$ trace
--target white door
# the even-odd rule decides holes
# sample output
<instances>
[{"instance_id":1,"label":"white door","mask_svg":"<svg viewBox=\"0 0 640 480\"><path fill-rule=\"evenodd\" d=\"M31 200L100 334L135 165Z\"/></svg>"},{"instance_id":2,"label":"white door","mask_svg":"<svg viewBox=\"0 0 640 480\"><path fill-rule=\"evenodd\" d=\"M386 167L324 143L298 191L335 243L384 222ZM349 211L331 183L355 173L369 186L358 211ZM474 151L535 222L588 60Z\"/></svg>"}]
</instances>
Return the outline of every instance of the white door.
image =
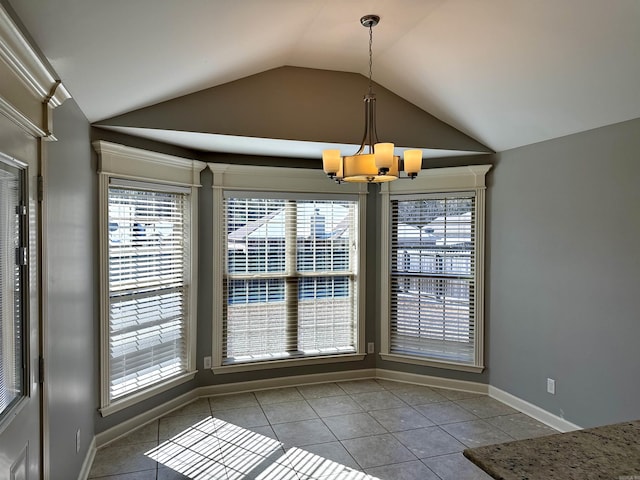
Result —
<instances>
[{"instance_id":1,"label":"white door","mask_svg":"<svg viewBox=\"0 0 640 480\"><path fill-rule=\"evenodd\" d=\"M26 136L0 115L0 207L0 479L15 480L37 480L41 478L41 394L39 380L39 359L40 355L38 274L39 270L38 252L37 151L37 140ZM13 134L7 142L8 130Z\"/></svg>"}]
</instances>

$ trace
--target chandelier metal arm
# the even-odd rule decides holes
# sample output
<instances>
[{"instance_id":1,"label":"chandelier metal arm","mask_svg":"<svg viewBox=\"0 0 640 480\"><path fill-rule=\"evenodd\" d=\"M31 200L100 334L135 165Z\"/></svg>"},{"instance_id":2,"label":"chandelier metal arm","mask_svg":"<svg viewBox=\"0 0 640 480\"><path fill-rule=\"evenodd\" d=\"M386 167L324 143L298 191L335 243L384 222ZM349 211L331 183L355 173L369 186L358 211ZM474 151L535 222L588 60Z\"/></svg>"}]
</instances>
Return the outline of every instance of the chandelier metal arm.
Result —
<instances>
[{"instance_id":1,"label":"chandelier metal arm","mask_svg":"<svg viewBox=\"0 0 640 480\"><path fill-rule=\"evenodd\" d=\"M374 154L374 146L378 141L375 119L376 119L376 97L374 93L370 93L364 96L364 117L365 123L363 137L359 148L355 155L366 153ZM368 146L368 152L366 150Z\"/></svg>"}]
</instances>

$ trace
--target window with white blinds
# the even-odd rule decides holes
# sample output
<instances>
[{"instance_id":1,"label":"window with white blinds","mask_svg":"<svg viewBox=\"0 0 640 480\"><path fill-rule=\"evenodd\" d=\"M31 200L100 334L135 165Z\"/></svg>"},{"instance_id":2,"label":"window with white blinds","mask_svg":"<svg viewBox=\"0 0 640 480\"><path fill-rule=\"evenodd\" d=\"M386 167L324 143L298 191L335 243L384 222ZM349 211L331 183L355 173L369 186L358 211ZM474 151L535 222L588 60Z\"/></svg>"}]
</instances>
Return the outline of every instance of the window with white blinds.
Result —
<instances>
[{"instance_id":1,"label":"window with white blinds","mask_svg":"<svg viewBox=\"0 0 640 480\"><path fill-rule=\"evenodd\" d=\"M23 170L7 165L0 156L0 417L25 393L24 342L25 315L23 306L25 301L26 252L24 235L26 212L24 208Z\"/></svg>"},{"instance_id":2,"label":"window with white blinds","mask_svg":"<svg viewBox=\"0 0 640 480\"><path fill-rule=\"evenodd\" d=\"M190 200L189 189L176 189L129 181L122 185L112 179L108 189L108 279L109 311L108 334L109 358L108 392L110 402L188 372L189 280L190 251L189 246Z\"/></svg>"},{"instance_id":3,"label":"window with white blinds","mask_svg":"<svg viewBox=\"0 0 640 480\"><path fill-rule=\"evenodd\" d=\"M403 197L391 199L391 243L389 345L389 353L430 358L442 361L474 365L476 340L476 198L474 192Z\"/></svg>"},{"instance_id":4,"label":"window with white blinds","mask_svg":"<svg viewBox=\"0 0 640 480\"><path fill-rule=\"evenodd\" d=\"M358 202L354 200L266 198L258 194L240 195L229 191L224 200L224 225L225 265L223 279L223 318L222 365L300 357L334 355L357 352L357 284Z\"/></svg>"}]
</instances>

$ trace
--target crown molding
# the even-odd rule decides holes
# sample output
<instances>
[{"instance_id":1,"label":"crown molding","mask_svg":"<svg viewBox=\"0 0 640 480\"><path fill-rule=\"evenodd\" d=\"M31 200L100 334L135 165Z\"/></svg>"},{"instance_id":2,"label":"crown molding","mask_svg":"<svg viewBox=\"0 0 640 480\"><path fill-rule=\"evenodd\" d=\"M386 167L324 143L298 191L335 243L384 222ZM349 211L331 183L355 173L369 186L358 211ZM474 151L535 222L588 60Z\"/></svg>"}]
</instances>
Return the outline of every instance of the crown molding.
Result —
<instances>
[{"instance_id":1,"label":"crown molding","mask_svg":"<svg viewBox=\"0 0 640 480\"><path fill-rule=\"evenodd\" d=\"M216 163L209 163L208 167L214 173L213 188L222 187L226 189L271 191L284 192L307 192L311 191L335 194L358 194L365 195L368 191L368 183L345 183L339 184L329 179L322 169L263 166Z\"/></svg>"},{"instance_id":2,"label":"crown molding","mask_svg":"<svg viewBox=\"0 0 640 480\"><path fill-rule=\"evenodd\" d=\"M55 76L48 66L44 63L3 7L0 6L0 58L9 66L16 76L36 97L53 108L60 106L63 102L71 97L70 93Z\"/></svg>"},{"instance_id":3,"label":"crown molding","mask_svg":"<svg viewBox=\"0 0 640 480\"><path fill-rule=\"evenodd\" d=\"M110 175L122 175L130 178L162 181L189 186L200 186L200 172L206 168L207 164L199 161L136 148L101 140L93 142L93 147L100 156L99 173Z\"/></svg>"},{"instance_id":4,"label":"crown molding","mask_svg":"<svg viewBox=\"0 0 640 480\"><path fill-rule=\"evenodd\" d=\"M0 68L3 79L2 90L0 94L0 113L6 116L25 131L35 137L50 141L56 141L53 131L53 110L72 96L58 78L48 64L42 59L23 34L5 9L0 4Z\"/></svg>"},{"instance_id":5,"label":"crown molding","mask_svg":"<svg viewBox=\"0 0 640 480\"><path fill-rule=\"evenodd\" d=\"M487 173L493 166L488 164L486 165L473 165L458 167L437 168L421 170L418 176L414 180L389 182L383 184L380 191L381 194L403 194L437 192L454 191L458 191L466 189L485 189L486 185L485 178Z\"/></svg>"}]
</instances>

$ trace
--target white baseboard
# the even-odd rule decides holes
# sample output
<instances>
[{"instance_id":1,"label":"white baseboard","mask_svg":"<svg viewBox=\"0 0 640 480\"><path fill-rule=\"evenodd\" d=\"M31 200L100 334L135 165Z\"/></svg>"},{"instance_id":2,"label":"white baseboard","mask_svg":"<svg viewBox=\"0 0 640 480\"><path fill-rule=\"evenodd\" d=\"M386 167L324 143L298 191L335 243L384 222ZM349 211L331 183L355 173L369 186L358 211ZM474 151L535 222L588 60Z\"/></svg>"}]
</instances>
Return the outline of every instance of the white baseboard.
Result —
<instances>
[{"instance_id":1,"label":"white baseboard","mask_svg":"<svg viewBox=\"0 0 640 480\"><path fill-rule=\"evenodd\" d=\"M440 388L486 394L528 415L557 430L564 432L581 429L582 428L547 411L498 388L482 383L381 369L360 369L337 372L282 377L199 387L102 432L95 436L88 453L79 480L85 480L82 474L88 475L96 448L103 447L112 442L190 402L202 397L263 390L293 386L375 378Z\"/></svg>"},{"instance_id":2,"label":"white baseboard","mask_svg":"<svg viewBox=\"0 0 640 480\"><path fill-rule=\"evenodd\" d=\"M563 433L582 429L582 427L572 423L539 407L511 394L496 387L489 386L489 396L504 403L537 420Z\"/></svg>"},{"instance_id":3,"label":"white baseboard","mask_svg":"<svg viewBox=\"0 0 640 480\"><path fill-rule=\"evenodd\" d=\"M376 378L407 383L432 387L463 391L484 394L488 394L488 385L483 383L467 381L417 374L381 369L376 369Z\"/></svg>"},{"instance_id":4,"label":"white baseboard","mask_svg":"<svg viewBox=\"0 0 640 480\"><path fill-rule=\"evenodd\" d=\"M376 369L360 369L358 370L353 370L313 374L291 376L250 381L206 386L196 389L199 397L218 395L223 394L248 392L293 386L345 381L352 380L358 380L376 378Z\"/></svg>"},{"instance_id":5,"label":"white baseboard","mask_svg":"<svg viewBox=\"0 0 640 480\"><path fill-rule=\"evenodd\" d=\"M291 386L365 379L376 377L376 369L361 369L356 370L292 376L250 381L206 386L197 388L143 413L127 420L96 435L94 439L97 448L103 447L141 427L156 420L177 409L199 398L217 395L255 391Z\"/></svg>"},{"instance_id":6,"label":"white baseboard","mask_svg":"<svg viewBox=\"0 0 640 480\"><path fill-rule=\"evenodd\" d=\"M173 411L198 398L197 388L188 392L165 403L127 420L117 425L95 435L96 447L98 448L103 447L141 427L156 420Z\"/></svg>"},{"instance_id":7,"label":"white baseboard","mask_svg":"<svg viewBox=\"0 0 640 480\"><path fill-rule=\"evenodd\" d=\"M95 457L96 451L96 439L94 436L91 441L86 455L81 468L78 478L78 480L87 480Z\"/></svg>"}]
</instances>

